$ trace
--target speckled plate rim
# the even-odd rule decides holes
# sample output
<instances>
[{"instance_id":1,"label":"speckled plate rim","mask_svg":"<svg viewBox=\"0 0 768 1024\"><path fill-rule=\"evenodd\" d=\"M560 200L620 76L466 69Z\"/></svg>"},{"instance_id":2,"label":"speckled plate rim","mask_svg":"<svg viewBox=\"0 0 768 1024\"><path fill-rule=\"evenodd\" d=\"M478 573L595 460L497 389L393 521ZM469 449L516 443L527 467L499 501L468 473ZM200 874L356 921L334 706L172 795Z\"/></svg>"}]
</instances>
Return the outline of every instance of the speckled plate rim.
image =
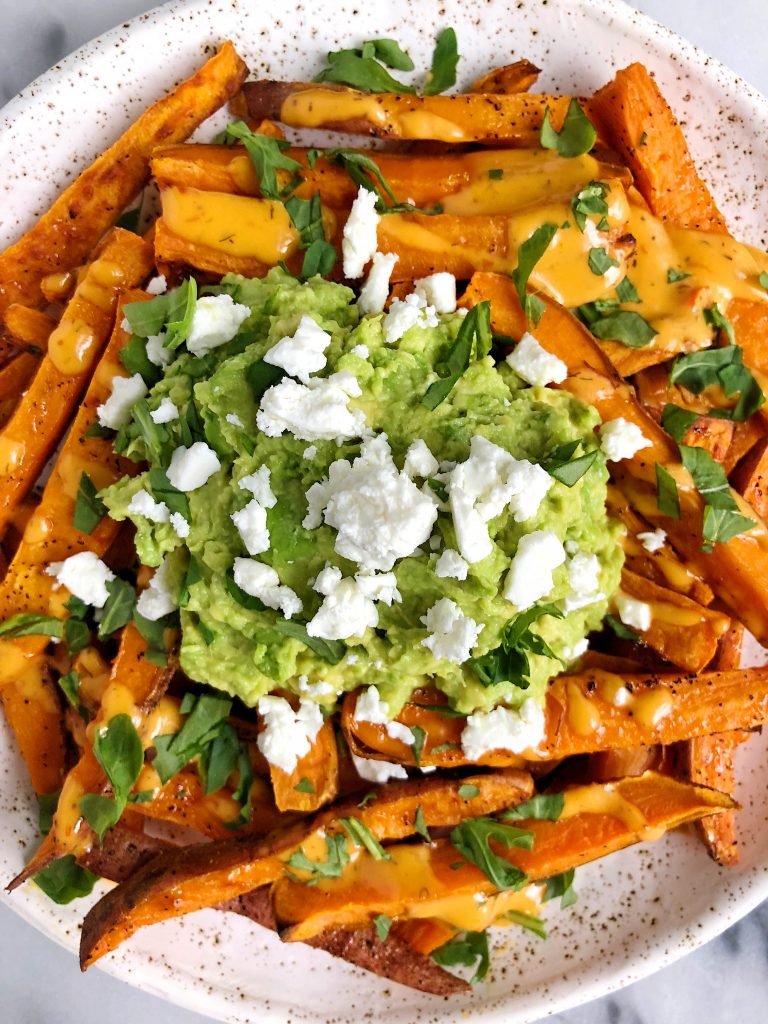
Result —
<instances>
[{"instance_id":1,"label":"speckled plate rim","mask_svg":"<svg viewBox=\"0 0 768 1024\"><path fill-rule=\"evenodd\" d=\"M666 933L667 942L651 949L644 960L608 965L602 973L598 971L583 987L554 984L554 991L548 995L546 1005L537 1007L524 999L518 1003L495 1000L489 1005L478 990L471 1013L477 1021L528 1022L569 1008L614 991L651 974L712 939L748 913L768 896L768 855L764 862L756 864L740 877L745 889L729 904L720 894L707 912ZM580 6L612 21L612 27L637 43L654 49L661 43L670 62L697 68L703 79L717 79L745 120L768 121L768 101L744 80L670 30L619 0L581 0ZM0 113L6 125L36 107L77 65L117 44L121 36L149 29L183 9L185 13L206 7L206 0L192 0L185 4L175 0L119 26L81 47L22 91ZM100 963L100 968L119 979L190 1010L228 1020L246 1020L216 998L216 993L178 985L169 988L172 977L157 975L145 978L135 974L127 978L124 961ZM75 947L76 936L63 927L51 928L43 898L33 891L20 900L2 893L2 901L29 923L70 951ZM466 1018L466 1009L453 1011L450 1004L430 1004L424 1017L447 1022ZM701 158L695 135L689 139L694 155ZM727 889L728 874L722 874L723 889ZM270 1012L269 1021L282 1020ZM408 1020L398 1015L391 1019ZM431 5L433 0L420 0Z\"/></svg>"}]
</instances>

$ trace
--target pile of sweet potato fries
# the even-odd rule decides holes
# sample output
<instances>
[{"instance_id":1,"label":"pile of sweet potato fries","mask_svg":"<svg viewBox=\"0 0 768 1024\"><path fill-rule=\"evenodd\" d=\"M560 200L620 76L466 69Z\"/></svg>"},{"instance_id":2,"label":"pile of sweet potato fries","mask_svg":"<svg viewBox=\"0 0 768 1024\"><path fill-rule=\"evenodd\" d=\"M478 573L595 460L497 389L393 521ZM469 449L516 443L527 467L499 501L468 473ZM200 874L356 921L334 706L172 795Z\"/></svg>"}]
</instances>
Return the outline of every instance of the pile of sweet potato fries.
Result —
<instances>
[{"instance_id":1,"label":"pile of sweet potato fries","mask_svg":"<svg viewBox=\"0 0 768 1024\"><path fill-rule=\"evenodd\" d=\"M711 855L724 865L737 860L733 762L738 748L768 717L768 668L740 668L744 631L768 645L768 508L762 480L768 466L768 407L758 401L741 417L734 387L669 373L680 355L736 346L756 388L768 373L768 257L733 241L710 193L694 167L679 125L645 67L633 63L580 105L597 132L590 154L569 164L567 195L553 196L543 159L566 162L569 156L541 149L543 120L554 135L572 113L571 97L530 94L538 71L525 60L491 72L462 95L362 92L332 83L246 82L247 67L228 42L194 76L158 102L69 186L37 224L0 256L0 624L0 688L0 697L46 819L43 842L13 886L33 877L61 901L89 890L93 874L118 882L85 917L80 954L83 968L113 950L139 928L208 906L246 915L288 940L308 943L407 985L438 994L464 991L468 983L443 968L484 958L483 931L491 923L537 925L538 900L569 892L573 868L693 820ZM639 426L651 445L611 466L609 512L625 525L622 591L654 609L648 630L601 633L575 667L551 681L546 698L546 738L530 757L497 750L471 764L459 742L465 722L436 687L416 690L397 719L424 737L418 752L377 725L354 718L356 694L348 694L291 775L267 763L257 749L258 714L240 704L230 721L250 760L249 815L241 815L243 767L210 793L194 757L164 785L153 772L154 738L182 727L188 683L175 662L173 630L163 637L169 655L160 658L132 620L115 636L96 636L46 567L81 551L92 551L118 572L132 572L136 559L130 529L104 516L88 532L75 527L73 514L84 476L97 491L140 467L115 453L95 416L123 367L123 305L149 297L143 288L153 275L215 283L227 271L260 277L270 270L259 242L187 233L190 209L215 219L223 209L236 225L260 223L261 181L243 145L185 143L195 128L229 101L233 115L261 135L282 140L284 129L328 129L387 140L371 157L404 210L380 220L379 249L397 253L393 294L407 295L415 278L447 270L465 284L461 306L490 300L493 332L517 340L528 330L569 368L562 388L598 409L603 422L621 417ZM630 347L591 326L534 274L528 284L544 308L535 326L528 323L512 273L518 261L517 207L452 212L451 198L498 167L528 178L521 209L576 197L596 181L610 181L670 231L708 232L724 259L737 249L752 296L679 292L681 307L718 310L717 320L695 335L662 331L643 346ZM137 782L121 801L119 819L100 840L83 816L82 798L116 800L121 781L106 775L96 742L113 715L129 714L142 742ZM301 166L298 197L321 196L327 240L337 248L358 184L340 163L296 145L284 152ZM678 444L704 450L721 472L720 508L752 521L741 534L712 536L713 501L686 480ZM116 224L151 180L159 187L163 213L140 234ZM374 786L357 776L351 754L406 766L408 779ZM303 252L289 230L283 259L298 274ZM630 255L637 240L617 230L613 241ZM670 478L678 506L659 498ZM659 543L648 548L637 537L656 530Z\"/></svg>"}]
</instances>

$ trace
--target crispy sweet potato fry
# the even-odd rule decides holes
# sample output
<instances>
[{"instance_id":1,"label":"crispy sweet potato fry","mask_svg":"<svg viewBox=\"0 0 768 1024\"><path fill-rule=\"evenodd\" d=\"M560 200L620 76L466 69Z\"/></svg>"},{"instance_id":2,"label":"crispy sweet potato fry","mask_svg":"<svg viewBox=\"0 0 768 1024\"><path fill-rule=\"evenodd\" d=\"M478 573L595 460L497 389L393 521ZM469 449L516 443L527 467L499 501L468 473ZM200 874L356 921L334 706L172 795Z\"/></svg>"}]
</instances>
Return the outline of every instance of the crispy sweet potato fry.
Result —
<instances>
[{"instance_id":1,"label":"crispy sweet potato fry","mask_svg":"<svg viewBox=\"0 0 768 1024\"><path fill-rule=\"evenodd\" d=\"M565 790L565 808L558 822L530 820L517 823L534 834L532 849L495 847L495 853L526 873L530 881L546 878L643 840L659 837L662 833L717 809L732 807L730 797L650 772L641 776L603 785L595 784ZM494 893L494 885L477 867L467 862L457 867L457 851L447 838L430 844L391 846L389 861L378 863L374 872L366 855L349 865L340 879L322 880L312 887L284 878L274 888L275 911L284 939L305 941L329 927L354 926L381 912L391 917L430 916L429 911L447 897L473 892Z\"/></svg>"},{"instance_id":2,"label":"crispy sweet potato fry","mask_svg":"<svg viewBox=\"0 0 768 1024\"><path fill-rule=\"evenodd\" d=\"M40 358L37 354L21 351L14 356L0 370L0 428L4 427L40 364Z\"/></svg>"},{"instance_id":3,"label":"crispy sweet potato fry","mask_svg":"<svg viewBox=\"0 0 768 1024\"><path fill-rule=\"evenodd\" d=\"M735 469L731 475L731 484L763 519L768 515L768 438L764 438L757 442Z\"/></svg>"},{"instance_id":4,"label":"crispy sweet potato fry","mask_svg":"<svg viewBox=\"0 0 768 1024\"><path fill-rule=\"evenodd\" d=\"M297 761L294 769L290 774L271 764L269 770L275 802L280 811L313 812L336 798L339 784L339 762L333 723L329 718L323 725L308 753Z\"/></svg>"},{"instance_id":5,"label":"crispy sweet potato fry","mask_svg":"<svg viewBox=\"0 0 768 1024\"><path fill-rule=\"evenodd\" d=\"M695 168L679 123L647 70L642 64L634 63L617 72L615 78L595 94L590 103L590 111L606 140L620 154L634 175L637 186L653 212L662 219L683 227L725 232L725 221L707 187Z\"/></svg>"},{"instance_id":6,"label":"crispy sweet potato fry","mask_svg":"<svg viewBox=\"0 0 768 1024\"><path fill-rule=\"evenodd\" d=\"M733 421L709 416L701 416L692 424L685 433L681 443L693 447L705 448L716 462L722 463L726 458L733 438L735 425Z\"/></svg>"},{"instance_id":7,"label":"crispy sweet potato fry","mask_svg":"<svg viewBox=\"0 0 768 1024\"><path fill-rule=\"evenodd\" d=\"M36 307L44 302L39 282L47 275L71 270L86 259L98 241L148 180L150 154L158 144L185 140L198 125L227 101L241 85L247 70L231 43L227 42L195 75L152 106L108 149L65 190L32 229L0 255L0 318L13 301Z\"/></svg>"},{"instance_id":8,"label":"crispy sweet potato fry","mask_svg":"<svg viewBox=\"0 0 768 1024\"><path fill-rule=\"evenodd\" d=\"M285 861L300 845L308 855L324 856L322 838L327 831L343 831L338 819L351 816L359 819L380 842L404 838L414 832L416 812L420 806L427 826L456 824L465 818L492 813L524 801L532 794L532 781L526 773L516 772L472 776L468 781L478 790L478 795L464 799L457 795L462 780L430 779L381 786L374 801L360 808L354 798L324 810L308 822L300 822L265 839L245 836L214 843L191 846L163 854L103 898L84 919L80 965L85 968L118 945L142 926L232 899L281 877Z\"/></svg>"},{"instance_id":9,"label":"crispy sweet potato fry","mask_svg":"<svg viewBox=\"0 0 768 1024\"><path fill-rule=\"evenodd\" d=\"M759 440L765 436L766 431L760 416L752 416L747 420L735 424L732 442L723 464L726 473L729 477L731 473L738 464L752 449Z\"/></svg>"},{"instance_id":10,"label":"crispy sweet potato fry","mask_svg":"<svg viewBox=\"0 0 768 1024\"><path fill-rule=\"evenodd\" d=\"M480 77L473 85L469 91L473 93L490 94L512 94L526 92L534 86L542 70L526 59L522 59L493 70Z\"/></svg>"},{"instance_id":11,"label":"crispy sweet potato fry","mask_svg":"<svg viewBox=\"0 0 768 1024\"><path fill-rule=\"evenodd\" d=\"M569 376L561 386L580 399L596 406L604 422L620 417L635 423L651 443L632 458L611 464L612 476L637 512L654 525L664 529L676 550L695 571L703 576L729 611L747 626L756 637L768 643L768 529L738 494L730 492L743 514L755 520L755 527L706 553L701 550L701 526L705 504L696 490L687 484L679 488L681 518L676 520L659 512L656 497L655 469L657 462L685 481L676 446L637 402L629 386L618 377L588 331L563 307L542 295L546 310L533 332L542 345L560 357L569 368ZM493 299L491 315L495 330L520 337L523 317L512 282L497 275L477 275L464 300L470 305L482 296Z\"/></svg>"},{"instance_id":12,"label":"crispy sweet potato fry","mask_svg":"<svg viewBox=\"0 0 768 1024\"><path fill-rule=\"evenodd\" d=\"M391 139L414 140L432 140L451 144L477 142L495 145L500 143L527 146L536 145L546 106L552 111L553 119L559 129L569 102L569 97L524 94L498 95L419 96L387 93L365 93L344 87L264 80L245 83L241 93L231 105L234 112L255 124L266 117L297 128L320 128Z\"/></svg>"},{"instance_id":13,"label":"crispy sweet potato fry","mask_svg":"<svg viewBox=\"0 0 768 1024\"><path fill-rule=\"evenodd\" d=\"M39 310L13 303L7 309L5 315L5 326L7 331L21 347L27 347L33 349L39 349L42 353L47 347L48 337L57 324L54 318Z\"/></svg>"}]
</instances>

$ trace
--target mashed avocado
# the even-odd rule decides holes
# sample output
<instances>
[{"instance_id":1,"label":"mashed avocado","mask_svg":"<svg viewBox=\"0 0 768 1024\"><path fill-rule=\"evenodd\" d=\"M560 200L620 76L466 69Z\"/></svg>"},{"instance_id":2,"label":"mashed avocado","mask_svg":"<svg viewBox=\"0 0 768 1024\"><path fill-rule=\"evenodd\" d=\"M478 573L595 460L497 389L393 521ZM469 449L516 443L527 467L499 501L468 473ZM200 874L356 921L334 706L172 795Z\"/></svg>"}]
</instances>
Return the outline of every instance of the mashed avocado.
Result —
<instances>
[{"instance_id":1,"label":"mashed avocado","mask_svg":"<svg viewBox=\"0 0 768 1024\"><path fill-rule=\"evenodd\" d=\"M221 289L252 311L231 341L201 356L178 350L116 441L118 449L136 459L147 459L154 470L121 481L100 494L114 519L133 519L139 556L146 565L158 566L167 555L165 574L181 610L181 666L191 678L236 695L250 705L276 687L333 704L340 692L375 683L394 715L414 688L432 680L460 711L487 710L502 701L515 708L529 695L542 700L546 682L574 657L574 647L605 617L607 598L617 589L622 556L615 527L605 512L607 471L601 455L571 488L555 479L532 517L518 522L507 507L486 523L491 553L468 566L466 579L436 575L440 555L460 549L447 492L453 467L467 461L473 439L483 438L519 459L538 465L556 447L580 440L579 454L596 450L597 413L561 391L526 386L506 364L474 356L445 400L432 409L421 403L427 389L441 375L463 320L460 314L440 315L435 326L413 326L394 344L385 343L382 315L361 317L350 289L316 278L304 284L277 269L261 280L225 277ZM308 637L306 627L323 603L323 580L339 580L331 565L349 580L361 569L320 507L315 515L318 525L308 525L308 490L317 483L323 491L332 464L389 448L399 471L414 440L421 440L440 465L427 478L411 473L420 495L430 496L428 539L391 566L400 600L377 600L378 623L342 641ZM312 379L344 374L348 412L365 426L365 437L301 439L286 431L271 437L257 427L257 415L281 372L262 359L282 338L294 335L303 316L310 316L332 339L325 352L327 363ZM544 639L556 658L530 650L527 689L508 680L484 685L475 660L499 648L503 630L520 610L503 596L505 579L522 537L549 530L564 544L567 560L554 569L552 589L535 604L571 608L563 618L531 615L531 633ZM232 516L251 502L253 490L238 485L267 466L273 503L264 502L268 548L255 554L301 602L301 610L261 607L233 582L233 564L250 556ZM459 663L437 656L423 642L431 633L422 620L441 599L448 599L478 628L470 659ZM167 470L176 449L201 441L216 453L220 467L202 486L179 495L159 469ZM598 588L588 600L574 600L572 562L595 555L599 563ZM178 530L179 518L159 523L128 507L141 490L180 513L190 527ZM150 415L170 398L179 416L157 424Z\"/></svg>"}]
</instances>

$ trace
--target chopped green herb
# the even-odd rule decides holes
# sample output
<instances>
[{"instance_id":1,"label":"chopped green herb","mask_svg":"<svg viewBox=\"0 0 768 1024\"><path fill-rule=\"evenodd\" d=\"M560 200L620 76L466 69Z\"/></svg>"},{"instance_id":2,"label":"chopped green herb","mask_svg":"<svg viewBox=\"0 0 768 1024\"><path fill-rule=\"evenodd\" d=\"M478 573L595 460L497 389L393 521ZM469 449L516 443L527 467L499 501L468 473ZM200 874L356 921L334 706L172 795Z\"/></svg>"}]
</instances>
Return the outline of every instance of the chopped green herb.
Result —
<instances>
[{"instance_id":1,"label":"chopped green herb","mask_svg":"<svg viewBox=\"0 0 768 1024\"><path fill-rule=\"evenodd\" d=\"M220 734L230 714L232 703L231 699L210 694L186 694L180 710L188 716L180 730L176 733L157 736L153 742L157 753L151 764L158 774L163 785L196 756L202 754L207 746Z\"/></svg>"},{"instance_id":2,"label":"chopped green herb","mask_svg":"<svg viewBox=\"0 0 768 1024\"><path fill-rule=\"evenodd\" d=\"M427 483L430 488L442 502L446 503L449 499L448 491L444 482L432 478L428 478Z\"/></svg>"},{"instance_id":3,"label":"chopped green herb","mask_svg":"<svg viewBox=\"0 0 768 1024\"><path fill-rule=\"evenodd\" d=\"M451 26L442 30L438 35L432 58L431 68L424 86L423 93L428 96L440 94L456 84L456 69L459 57L455 30Z\"/></svg>"},{"instance_id":4,"label":"chopped green herb","mask_svg":"<svg viewBox=\"0 0 768 1024\"><path fill-rule=\"evenodd\" d=\"M419 707L425 710L437 713L449 718L466 718L465 714L452 708L448 705L438 704L420 704Z\"/></svg>"},{"instance_id":5,"label":"chopped green herb","mask_svg":"<svg viewBox=\"0 0 768 1024\"><path fill-rule=\"evenodd\" d=\"M556 150L560 156L568 158L580 156L590 151L595 143L597 136L596 130L578 101L574 98L570 101L560 132L556 131L552 125L549 107L546 108L540 132L540 143L543 148Z\"/></svg>"},{"instance_id":6,"label":"chopped green herb","mask_svg":"<svg viewBox=\"0 0 768 1024\"><path fill-rule=\"evenodd\" d=\"M631 311L620 310L605 313L597 319L587 324L593 335L603 340L613 340L632 348L646 347L659 332L638 313Z\"/></svg>"},{"instance_id":7,"label":"chopped green herb","mask_svg":"<svg viewBox=\"0 0 768 1024\"><path fill-rule=\"evenodd\" d=\"M519 911L511 910L506 912L502 915L504 919L533 933L542 939L547 939L547 934L545 923L539 917Z\"/></svg>"},{"instance_id":8,"label":"chopped green herb","mask_svg":"<svg viewBox=\"0 0 768 1024\"><path fill-rule=\"evenodd\" d=\"M509 682L521 689L528 689L530 670L529 654L533 653L557 660L554 654L544 640L537 634L531 631L530 626L538 619L546 615L563 618L562 610L553 605L544 604L535 606L517 615L502 631L500 646L477 658L470 658L467 664L484 687Z\"/></svg>"},{"instance_id":9,"label":"chopped green herb","mask_svg":"<svg viewBox=\"0 0 768 1024\"><path fill-rule=\"evenodd\" d=\"M676 482L672 476L661 464L657 463L655 468L657 492L657 504L659 511L673 519L680 519L680 507L679 496Z\"/></svg>"},{"instance_id":10,"label":"chopped green herb","mask_svg":"<svg viewBox=\"0 0 768 1024\"><path fill-rule=\"evenodd\" d=\"M60 639L64 633L64 622L51 616L28 613L18 613L0 623L0 637L11 639L19 637L34 635L45 636Z\"/></svg>"},{"instance_id":11,"label":"chopped green herb","mask_svg":"<svg viewBox=\"0 0 768 1024\"><path fill-rule=\"evenodd\" d=\"M593 247L589 249L588 258L588 266L594 275L601 276L607 272L610 268L618 266L618 261L609 255L606 249L601 247Z\"/></svg>"},{"instance_id":12,"label":"chopped green herb","mask_svg":"<svg viewBox=\"0 0 768 1024\"><path fill-rule=\"evenodd\" d=\"M150 620L145 618L138 612L134 610L133 621L142 637L146 640L148 645L145 657L154 664L161 666L167 665L167 651L165 645L165 631L176 623L176 617L173 613L158 620Z\"/></svg>"},{"instance_id":13,"label":"chopped green herb","mask_svg":"<svg viewBox=\"0 0 768 1024\"><path fill-rule=\"evenodd\" d=\"M231 774L237 768L240 751L240 742L236 732L228 723L223 721L208 744L203 747L200 760L201 774L204 781L204 790L207 795L217 791L225 786Z\"/></svg>"},{"instance_id":14,"label":"chopped green herb","mask_svg":"<svg viewBox=\"0 0 768 1024\"><path fill-rule=\"evenodd\" d=\"M390 38L379 38L363 43L363 52L365 56L365 47L371 47L373 55L387 66L395 70L407 72L414 70L414 64L409 54L401 48L397 41Z\"/></svg>"},{"instance_id":15,"label":"chopped green herb","mask_svg":"<svg viewBox=\"0 0 768 1024\"><path fill-rule=\"evenodd\" d=\"M690 277L690 274L670 267L667 272L667 282L670 284L677 283Z\"/></svg>"},{"instance_id":16,"label":"chopped green herb","mask_svg":"<svg viewBox=\"0 0 768 1024\"><path fill-rule=\"evenodd\" d=\"M704 318L707 324L715 329L717 333L724 331L731 345L735 345L735 334L730 321L723 315L716 303L710 307L706 307L703 311Z\"/></svg>"},{"instance_id":17,"label":"chopped green herb","mask_svg":"<svg viewBox=\"0 0 768 1024\"><path fill-rule=\"evenodd\" d=\"M139 373L148 387L152 387L162 378L162 368L152 363L147 356L146 345L146 340L138 335L133 335L128 343L120 351L120 359L128 373L132 375Z\"/></svg>"},{"instance_id":18,"label":"chopped green herb","mask_svg":"<svg viewBox=\"0 0 768 1024\"><path fill-rule=\"evenodd\" d=\"M295 620L289 620L278 618L273 625L274 630L299 641L328 663L332 665L338 664L345 656L347 651L347 646L343 640L327 640L320 637L310 636L307 631L306 624Z\"/></svg>"},{"instance_id":19,"label":"chopped green herb","mask_svg":"<svg viewBox=\"0 0 768 1024\"><path fill-rule=\"evenodd\" d=\"M304 777L297 784L293 789L297 792L312 795L314 795L316 791L314 786L308 778Z\"/></svg>"},{"instance_id":20,"label":"chopped green herb","mask_svg":"<svg viewBox=\"0 0 768 1024\"><path fill-rule=\"evenodd\" d=\"M596 448L574 459L572 458L582 442L578 440L560 445L554 449L542 460L541 465L552 477L570 488L574 486L588 471L598 458L600 450Z\"/></svg>"},{"instance_id":21,"label":"chopped green herb","mask_svg":"<svg viewBox=\"0 0 768 1024\"><path fill-rule=\"evenodd\" d=\"M646 146L647 141L647 132L643 131L638 141L638 148Z\"/></svg>"},{"instance_id":22,"label":"chopped green herb","mask_svg":"<svg viewBox=\"0 0 768 1024\"><path fill-rule=\"evenodd\" d=\"M80 700L79 693L80 677L77 671L73 670L61 676L58 680L58 685L70 706L82 717L85 722L89 722L89 716L87 711Z\"/></svg>"},{"instance_id":23,"label":"chopped green herb","mask_svg":"<svg viewBox=\"0 0 768 1024\"><path fill-rule=\"evenodd\" d=\"M741 421L746 420L764 404L765 398L759 385L749 370L743 363L743 351L738 345L732 344L724 347L707 349L678 357L673 364L669 379L670 384L679 384L699 395L710 386L719 386L727 398L739 393L739 398L734 408L730 410L714 409L709 415Z\"/></svg>"},{"instance_id":24,"label":"chopped green herb","mask_svg":"<svg viewBox=\"0 0 768 1024\"><path fill-rule=\"evenodd\" d=\"M343 834L325 835L327 859L319 862L310 860L304 853L301 847L288 859L287 864L293 868L309 872L313 877L309 884L312 884L322 877L330 878L341 876L345 866L349 860L349 854L347 848L347 839Z\"/></svg>"},{"instance_id":25,"label":"chopped green herb","mask_svg":"<svg viewBox=\"0 0 768 1024\"><path fill-rule=\"evenodd\" d=\"M560 897L560 909L565 909L575 903L577 899L576 891L573 888L573 883L575 872L573 868L562 873L547 879L545 883L546 887L542 900L544 902Z\"/></svg>"},{"instance_id":26,"label":"chopped green herb","mask_svg":"<svg viewBox=\"0 0 768 1024\"><path fill-rule=\"evenodd\" d=\"M620 302L625 303L637 303L641 301L639 295L629 277L624 277L619 283L616 288L616 293Z\"/></svg>"},{"instance_id":27,"label":"chopped green herb","mask_svg":"<svg viewBox=\"0 0 768 1024\"><path fill-rule=\"evenodd\" d=\"M473 784L464 784L460 785L457 792L460 798L465 799L471 799L478 796L480 792L479 788Z\"/></svg>"},{"instance_id":28,"label":"chopped green herb","mask_svg":"<svg viewBox=\"0 0 768 1024\"><path fill-rule=\"evenodd\" d=\"M61 791L60 790L54 793L48 794L37 794L38 810L38 820L39 830L42 836L46 836L50 831L53 821Z\"/></svg>"},{"instance_id":29,"label":"chopped green herb","mask_svg":"<svg viewBox=\"0 0 768 1024\"><path fill-rule=\"evenodd\" d=\"M141 740L129 715L120 713L109 720L106 727L97 731L93 746L93 754L102 767L113 790L113 797L106 797L100 794L87 794L80 799L80 809L101 843L106 831L118 821L127 803L128 797L138 777L144 762L144 755Z\"/></svg>"},{"instance_id":30,"label":"chopped green herb","mask_svg":"<svg viewBox=\"0 0 768 1024\"><path fill-rule=\"evenodd\" d=\"M136 595L132 586L124 580L117 578L106 584L108 597L103 609L98 628L98 638L104 639L123 627L132 619L136 602Z\"/></svg>"},{"instance_id":31,"label":"chopped green herb","mask_svg":"<svg viewBox=\"0 0 768 1024\"><path fill-rule=\"evenodd\" d=\"M610 187L606 182L592 181L572 197L571 207L575 221L580 231L584 231L586 224L587 217L591 215L604 216L610 211L606 199L610 191Z\"/></svg>"},{"instance_id":32,"label":"chopped green herb","mask_svg":"<svg viewBox=\"0 0 768 1024\"><path fill-rule=\"evenodd\" d=\"M76 863L74 855L69 854L55 860L50 864L32 876L32 880L51 900L60 905L65 905L78 898L88 896L98 880L98 876L81 867Z\"/></svg>"},{"instance_id":33,"label":"chopped green herb","mask_svg":"<svg viewBox=\"0 0 768 1024\"><path fill-rule=\"evenodd\" d=\"M414 737L414 741L411 747L415 763L418 768L421 764L421 758L426 738L426 733L424 729L419 726L412 726L411 731Z\"/></svg>"},{"instance_id":34,"label":"chopped green herb","mask_svg":"<svg viewBox=\"0 0 768 1024\"><path fill-rule=\"evenodd\" d=\"M520 847L528 850L532 848L534 836L532 832L501 823L490 817L480 817L466 820L451 831L450 840L452 844L466 860L479 868L499 890L517 890L527 883L527 877L522 871L494 852L489 844L491 840L501 844L507 848Z\"/></svg>"},{"instance_id":35,"label":"chopped green herb","mask_svg":"<svg viewBox=\"0 0 768 1024\"><path fill-rule=\"evenodd\" d=\"M278 139L252 132L244 122L238 120L228 125L226 132L227 139L241 141L245 147L259 183L261 195L269 199L280 199L286 192L278 188L277 171L286 171L292 175L288 190L292 191L302 170L302 165L284 153L290 147L290 143L282 139Z\"/></svg>"},{"instance_id":36,"label":"chopped green herb","mask_svg":"<svg viewBox=\"0 0 768 1024\"><path fill-rule=\"evenodd\" d=\"M390 75L383 64L370 55L363 55L362 51L347 49L328 53L328 67L324 69L314 78L314 82L326 82L345 85L367 92L415 93L415 88L407 85Z\"/></svg>"},{"instance_id":37,"label":"chopped green herb","mask_svg":"<svg viewBox=\"0 0 768 1024\"><path fill-rule=\"evenodd\" d=\"M486 978L490 965L490 958L486 931L478 932L469 931L460 934L450 940L442 946L432 952L432 958L441 966L472 966L477 964L474 974L470 981L472 985Z\"/></svg>"},{"instance_id":38,"label":"chopped green herb","mask_svg":"<svg viewBox=\"0 0 768 1024\"><path fill-rule=\"evenodd\" d=\"M179 513L189 522L191 517L188 497L184 492L180 491L171 484L165 470L156 466L148 471L148 485L156 501L165 503L171 513Z\"/></svg>"},{"instance_id":39,"label":"chopped green herb","mask_svg":"<svg viewBox=\"0 0 768 1024\"><path fill-rule=\"evenodd\" d=\"M374 926L378 938L381 942L385 942L389 934L393 922L391 918L383 914L378 914L373 919Z\"/></svg>"},{"instance_id":40,"label":"chopped green herb","mask_svg":"<svg viewBox=\"0 0 768 1024\"><path fill-rule=\"evenodd\" d=\"M664 408L661 421L662 426L673 438L676 442L682 442L684 437L688 430L699 418L699 414L682 408L672 403L667 403Z\"/></svg>"},{"instance_id":41,"label":"chopped green herb","mask_svg":"<svg viewBox=\"0 0 768 1024\"><path fill-rule=\"evenodd\" d=\"M306 280L317 275L325 275L331 272L336 262L337 256L335 247L329 242L324 239L317 239L308 246L304 254L301 271L301 279Z\"/></svg>"},{"instance_id":42,"label":"chopped green herb","mask_svg":"<svg viewBox=\"0 0 768 1024\"><path fill-rule=\"evenodd\" d=\"M562 793L537 794L524 803L503 811L499 816L500 820L536 819L555 821L559 820L564 807L565 799Z\"/></svg>"},{"instance_id":43,"label":"chopped green herb","mask_svg":"<svg viewBox=\"0 0 768 1024\"><path fill-rule=\"evenodd\" d=\"M545 223L537 228L519 247L517 267L510 273L527 320L537 324L543 312L544 307L542 301L535 296L528 294L527 287L531 273L550 245L557 231L557 225L550 223Z\"/></svg>"},{"instance_id":44,"label":"chopped green herb","mask_svg":"<svg viewBox=\"0 0 768 1024\"><path fill-rule=\"evenodd\" d=\"M611 629L618 638L628 640L636 643L642 641L638 633L625 625L617 618L610 614L605 616L605 622Z\"/></svg>"},{"instance_id":45,"label":"chopped green herb","mask_svg":"<svg viewBox=\"0 0 768 1024\"><path fill-rule=\"evenodd\" d=\"M417 808L414 820L414 831L426 842L431 843L432 839L427 826L422 806L420 804Z\"/></svg>"},{"instance_id":46,"label":"chopped green herb","mask_svg":"<svg viewBox=\"0 0 768 1024\"><path fill-rule=\"evenodd\" d=\"M492 168L488 170L488 175L489 179L494 180L499 180L503 179L504 175L504 170L501 168Z\"/></svg>"},{"instance_id":47,"label":"chopped green herb","mask_svg":"<svg viewBox=\"0 0 768 1024\"><path fill-rule=\"evenodd\" d=\"M374 193L377 198L376 208L381 213L416 212L430 215L442 212L442 206L438 204L428 209L421 209L409 203L400 201L376 162L368 155L355 150L340 147L319 151L310 151L311 159L315 159L319 156L342 167L355 183Z\"/></svg>"},{"instance_id":48,"label":"chopped green herb","mask_svg":"<svg viewBox=\"0 0 768 1024\"><path fill-rule=\"evenodd\" d=\"M704 551L711 552L715 543L725 543L733 537L749 530L756 525L754 520L740 514L738 505L731 494L727 478L723 468L705 449L679 445L680 452L684 467L688 470L697 489L707 505L703 520L702 534Z\"/></svg>"},{"instance_id":49,"label":"chopped green herb","mask_svg":"<svg viewBox=\"0 0 768 1024\"><path fill-rule=\"evenodd\" d=\"M453 346L446 361L448 375L430 384L420 403L432 411L446 399L470 364L473 342L478 353L491 345L490 316L490 301L483 301L474 306L464 318L459 329Z\"/></svg>"},{"instance_id":50,"label":"chopped green herb","mask_svg":"<svg viewBox=\"0 0 768 1024\"><path fill-rule=\"evenodd\" d=\"M378 795L374 790L368 793L358 802L357 807L361 809L365 808L369 804L377 799Z\"/></svg>"},{"instance_id":51,"label":"chopped green herb","mask_svg":"<svg viewBox=\"0 0 768 1024\"><path fill-rule=\"evenodd\" d=\"M187 338L191 329L193 319L197 301L197 286L195 278L191 277L184 281L182 285L172 293L176 306L171 310L169 322L165 325L167 335L165 346L172 350L180 346Z\"/></svg>"},{"instance_id":52,"label":"chopped green herb","mask_svg":"<svg viewBox=\"0 0 768 1024\"><path fill-rule=\"evenodd\" d=\"M73 521L75 529L90 535L103 518L107 510L103 502L98 498L96 488L87 473L83 472L81 475L75 502Z\"/></svg>"},{"instance_id":53,"label":"chopped green herb","mask_svg":"<svg viewBox=\"0 0 768 1024\"><path fill-rule=\"evenodd\" d=\"M357 818L340 818L339 821L355 845L365 848L375 860L390 860L391 858L367 826Z\"/></svg>"},{"instance_id":54,"label":"chopped green herb","mask_svg":"<svg viewBox=\"0 0 768 1024\"><path fill-rule=\"evenodd\" d=\"M764 271L761 271L758 276L758 281L761 287L767 291L768 291L768 272Z\"/></svg>"},{"instance_id":55,"label":"chopped green herb","mask_svg":"<svg viewBox=\"0 0 768 1024\"><path fill-rule=\"evenodd\" d=\"M284 370L260 360L249 365L245 371L245 379L251 389L254 401L258 403L266 391L284 377Z\"/></svg>"}]
</instances>

